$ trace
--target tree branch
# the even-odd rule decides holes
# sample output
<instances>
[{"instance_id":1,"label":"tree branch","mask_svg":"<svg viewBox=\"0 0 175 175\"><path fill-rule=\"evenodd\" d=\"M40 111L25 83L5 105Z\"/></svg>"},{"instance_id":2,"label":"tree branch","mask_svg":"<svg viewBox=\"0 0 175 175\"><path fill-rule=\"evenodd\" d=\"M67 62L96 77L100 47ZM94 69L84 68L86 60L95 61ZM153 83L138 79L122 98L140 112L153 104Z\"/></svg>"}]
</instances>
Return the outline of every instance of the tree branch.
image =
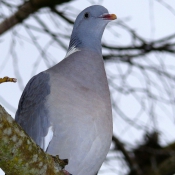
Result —
<instances>
[{"instance_id":1,"label":"tree branch","mask_svg":"<svg viewBox=\"0 0 175 175\"><path fill-rule=\"evenodd\" d=\"M74 22L65 16L64 15L63 13L58 11L55 7L52 7L51 10L53 12L64 19L66 21L71 24L74 24Z\"/></svg>"},{"instance_id":2,"label":"tree branch","mask_svg":"<svg viewBox=\"0 0 175 175\"><path fill-rule=\"evenodd\" d=\"M113 54L107 54L103 55L104 60L108 60L114 58L120 59L120 60L128 62L132 60L131 59L146 55L147 54L155 52L161 52L175 54L175 43L171 41L171 40L175 38L175 34L169 36L162 38L163 39L147 42L141 43L136 45L122 46L123 47L117 46L111 46L106 44L102 44L103 48L104 48L110 51L113 50Z\"/></svg>"},{"instance_id":3,"label":"tree branch","mask_svg":"<svg viewBox=\"0 0 175 175\"><path fill-rule=\"evenodd\" d=\"M0 24L0 35L4 33L10 29L17 24L22 22L24 20L31 14L32 14L38 10L39 9L43 7L48 7L53 6L67 2L71 1L69 0L29 0L31 1L27 1L18 8L17 12L13 14L13 15L6 19L1 23Z\"/></svg>"},{"instance_id":4,"label":"tree branch","mask_svg":"<svg viewBox=\"0 0 175 175\"><path fill-rule=\"evenodd\" d=\"M117 150L121 151L124 156L125 160L130 168L130 170L134 171L135 173L135 175L139 175L141 174L141 170L140 172L139 168L132 157L130 156L128 151L125 149L124 145L118 138L113 135L112 140L113 141L115 145Z\"/></svg>"},{"instance_id":5,"label":"tree branch","mask_svg":"<svg viewBox=\"0 0 175 175\"><path fill-rule=\"evenodd\" d=\"M7 175L60 175L64 175L63 171L62 170L67 163L63 160L59 160L58 156L54 157L45 153L40 147L35 144L35 143L22 129L13 119L4 109L0 104L0 167L5 171Z\"/></svg>"},{"instance_id":6,"label":"tree branch","mask_svg":"<svg viewBox=\"0 0 175 175\"><path fill-rule=\"evenodd\" d=\"M173 157L170 157L167 159L162 163L156 167L156 170L150 170L146 171L146 173L142 175L149 175L147 174L152 175L173 175L175 172L175 156L171 156Z\"/></svg>"},{"instance_id":7,"label":"tree branch","mask_svg":"<svg viewBox=\"0 0 175 175\"><path fill-rule=\"evenodd\" d=\"M10 78L6 76L7 77L1 78L0 79L0 84L6 82L16 82L18 80L15 78Z\"/></svg>"}]
</instances>

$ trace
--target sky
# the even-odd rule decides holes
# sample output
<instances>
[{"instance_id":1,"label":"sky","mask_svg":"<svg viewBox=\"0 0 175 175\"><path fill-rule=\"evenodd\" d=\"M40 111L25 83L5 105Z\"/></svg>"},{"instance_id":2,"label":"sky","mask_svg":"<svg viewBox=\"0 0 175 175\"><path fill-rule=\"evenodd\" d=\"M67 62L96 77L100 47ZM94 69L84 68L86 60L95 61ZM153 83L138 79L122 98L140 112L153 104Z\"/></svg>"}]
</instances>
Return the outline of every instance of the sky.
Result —
<instances>
[{"instance_id":1,"label":"sky","mask_svg":"<svg viewBox=\"0 0 175 175\"><path fill-rule=\"evenodd\" d=\"M26 84L32 76L44 70L65 58L64 57L67 51L58 46L52 47L46 44L50 39L44 35L40 34L38 38L36 38L41 44L43 48L50 47L47 55L50 60L45 65L46 60L43 59L44 56L40 53L38 51L31 41L26 42L21 39L16 44L14 41L11 32L8 32L0 37L1 62L0 69L0 77L8 76L17 78L18 82L16 83L4 83L0 85L0 97L1 105L5 107L8 112L14 117L22 91ZM134 0L130 1L126 0L113 0L93 1L77 0L70 3L77 9L77 13L73 13L71 9L66 4L58 8L68 13L70 18L74 20L78 13L80 11L92 4L99 4L98 2L108 9L110 13L114 13L117 15L118 21L124 20L132 29L136 30L139 35L145 37L148 41L151 39L159 39L170 34L174 34L175 24L175 14L171 7L175 6L175 2L171 0L162 1L160 0ZM128 126L119 118L114 119L116 124L114 128L116 135L121 137L121 139L130 143L137 142L143 135L143 133L131 128L128 129ZM126 46L132 42L128 35L123 29L115 27L111 22L107 27L107 29L113 27L118 36L114 37L106 29L103 36L103 41L120 46ZM174 131L175 131L172 117L168 121L166 117L161 117L158 122L159 128L163 133L161 136L162 145L175 140ZM139 107L132 97L127 96L120 99L120 107L124 109L128 115L134 116L136 109ZM66 30L68 34L71 34L72 27L65 26L68 24L62 24L62 26L58 26L58 30L53 29L54 32L62 33ZM21 36L27 36L27 34L23 28L19 25L14 27L14 29L20 31ZM26 20L26 24L38 25L31 16L30 18ZM167 64L173 64L171 56L163 55L166 58ZM138 85L140 84L136 79L132 78L129 80ZM13 43L15 46L15 52L9 47ZM106 68L107 74L112 68L107 65ZM115 174L119 174L120 168L116 169ZM110 170L110 175L114 175L114 171ZM39 64L36 59L43 60ZM141 120L146 121L146 117L144 116ZM158 113L162 114L161 110L158 108ZM121 63L122 70L126 69ZM68 41L66 41L64 45L68 46ZM10 52L13 52L13 59L11 56ZM46 18L48 24L50 23L48 18ZM22 79L22 85L18 83ZM104 165L109 168L112 165ZM166 9L169 5L170 10ZM43 13L41 17L45 17ZM4 175L1 171L0 175ZM155 58L152 55L150 57ZM38 64L38 67L34 66ZM120 165L119 161L117 165ZM105 171L105 168L101 169Z\"/></svg>"}]
</instances>

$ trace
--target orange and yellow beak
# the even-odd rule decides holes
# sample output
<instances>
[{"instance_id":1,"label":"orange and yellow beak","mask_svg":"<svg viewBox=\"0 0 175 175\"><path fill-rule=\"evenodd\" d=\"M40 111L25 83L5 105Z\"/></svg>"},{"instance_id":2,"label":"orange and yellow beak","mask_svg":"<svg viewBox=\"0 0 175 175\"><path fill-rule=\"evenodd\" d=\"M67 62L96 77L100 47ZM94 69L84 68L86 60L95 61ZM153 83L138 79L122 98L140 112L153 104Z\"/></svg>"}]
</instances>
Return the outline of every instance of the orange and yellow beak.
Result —
<instances>
[{"instance_id":1,"label":"orange and yellow beak","mask_svg":"<svg viewBox=\"0 0 175 175\"><path fill-rule=\"evenodd\" d=\"M99 16L105 20L113 20L117 19L117 16L114 14L106 14L108 13L104 14L101 16Z\"/></svg>"}]
</instances>

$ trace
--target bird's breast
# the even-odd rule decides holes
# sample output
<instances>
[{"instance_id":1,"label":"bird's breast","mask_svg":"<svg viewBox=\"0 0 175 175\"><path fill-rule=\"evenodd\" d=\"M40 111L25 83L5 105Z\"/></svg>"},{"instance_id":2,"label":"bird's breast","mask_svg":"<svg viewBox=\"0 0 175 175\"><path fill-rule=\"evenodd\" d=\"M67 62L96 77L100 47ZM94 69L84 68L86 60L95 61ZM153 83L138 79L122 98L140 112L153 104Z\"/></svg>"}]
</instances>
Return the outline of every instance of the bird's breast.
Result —
<instances>
[{"instance_id":1,"label":"bird's breast","mask_svg":"<svg viewBox=\"0 0 175 175\"><path fill-rule=\"evenodd\" d=\"M89 170L85 171L90 171L91 167L96 164L99 169L101 164L104 160L109 149L112 137L112 119L110 99L108 91L100 94L99 91L106 88L106 84L98 86L99 85L89 86L85 86L87 85L80 82L82 80L72 81L66 77L62 77L61 74L59 77L51 76L51 89L50 94L48 97L47 102L51 124L53 127L54 136L53 137L48 148L48 154L59 155L63 159L69 159L69 164L66 169L73 174L77 174L77 172L83 172L79 174L83 174L85 170L80 170L84 165L90 163ZM78 167L75 169L72 167Z\"/></svg>"}]
</instances>

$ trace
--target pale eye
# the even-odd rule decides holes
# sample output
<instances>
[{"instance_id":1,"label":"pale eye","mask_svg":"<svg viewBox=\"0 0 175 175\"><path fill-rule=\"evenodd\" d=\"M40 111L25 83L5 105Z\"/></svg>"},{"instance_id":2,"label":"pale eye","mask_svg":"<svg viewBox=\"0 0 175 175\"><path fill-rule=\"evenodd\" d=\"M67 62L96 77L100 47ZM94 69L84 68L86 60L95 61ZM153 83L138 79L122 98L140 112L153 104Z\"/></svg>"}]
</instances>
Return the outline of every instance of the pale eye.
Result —
<instances>
[{"instance_id":1,"label":"pale eye","mask_svg":"<svg viewBox=\"0 0 175 175\"><path fill-rule=\"evenodd\" d=\"M84 15L84 18L89 18L89 13L86 12Z\"/></svg>"}]
</instances>

